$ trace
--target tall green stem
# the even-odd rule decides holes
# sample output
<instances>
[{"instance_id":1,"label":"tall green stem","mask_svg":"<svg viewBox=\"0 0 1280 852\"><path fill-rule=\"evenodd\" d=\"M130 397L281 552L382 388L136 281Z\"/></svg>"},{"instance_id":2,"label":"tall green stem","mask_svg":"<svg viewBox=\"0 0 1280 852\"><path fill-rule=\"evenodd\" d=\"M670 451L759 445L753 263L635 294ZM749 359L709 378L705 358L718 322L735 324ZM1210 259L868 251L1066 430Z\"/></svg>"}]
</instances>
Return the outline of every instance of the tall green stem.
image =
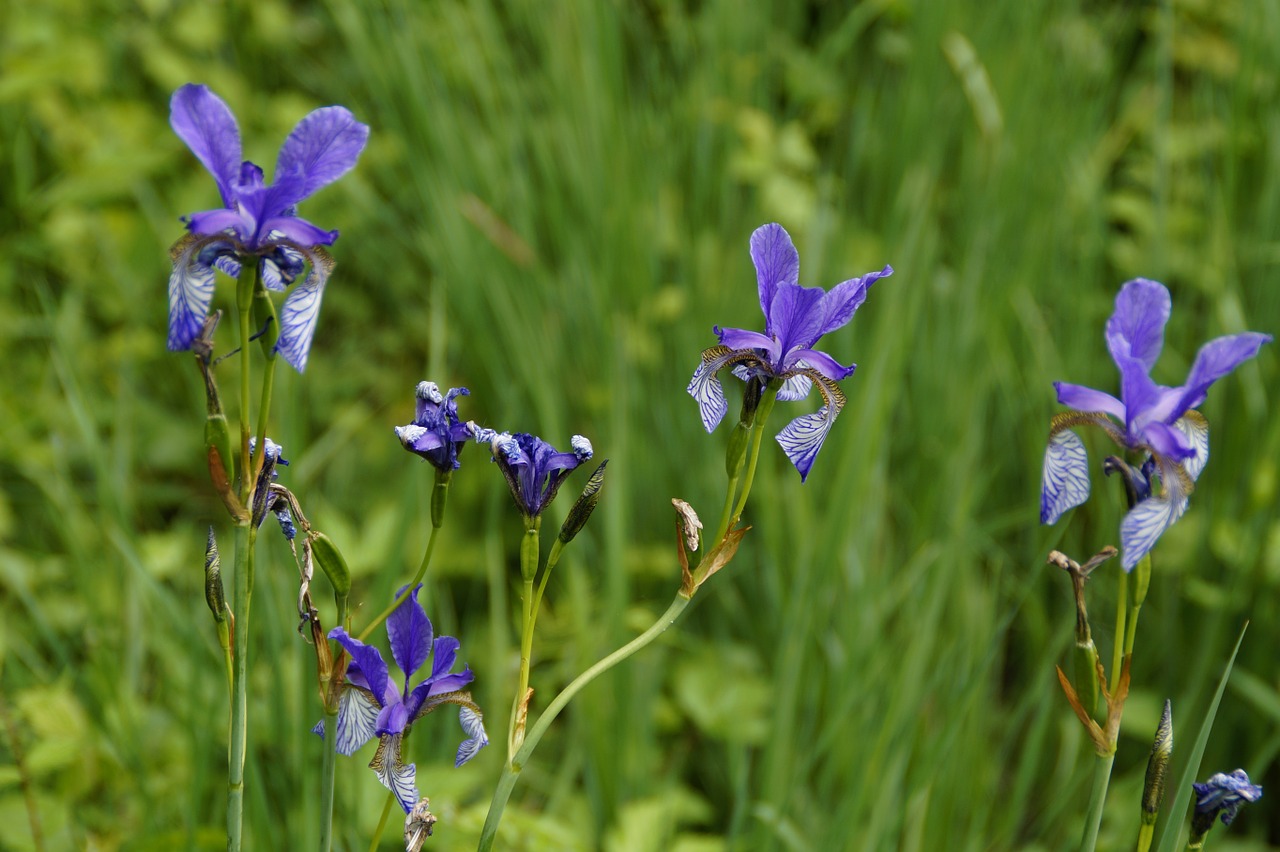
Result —
<instances>
[{"instance_id":1,"label":"tall green stem","mask_svg":"<svg viewBox=\"0 0 1280 852\"><path fill-rule=\"evenodd\" d=\"M740 493L729 524L730 527L740 519L752 487L763 439L764 429L776 400L777 392L781 383L775 380L769 383L756 413L749 450L750 458ZM714 541L719 542L723 534Z\"/></svg>"},{"instance_id":2,"label":"tall green stem","mask_svg":"<svg viewBox=\"0 0 1280 852\"><path fill-rule=\"evenodd\" d=\"M331 713L326 707L323 719L325 735L321 783L321 801L322 814L321 825L320 852L329 852L332 845L332 822L337 756L337 726L338 712L336 707Z\"/></svg>"},{"instance_id":3,"label":"tall green stem","mask_svg":"<svg viewBox=\"0 0 1280 852\"><path fill-rule=\"evenodd\" d=\"M1080 852L1093 852L1096 846L1113 763L1115 757L1114 752L1105 756L1097 754L1088 810L1086 814L1085 827L1080 846Z\"/></svg>"},{"instance_id":4,"label":"tall green stem","mask_svg":"<svg viewBox=\"0 0 1280 852\"><path fill-rule=\"evenodd\" d=\"M581 674L558 694L530 730L513 758L504 768L489 808L478 848L479 852L487 852L493 848L499 824L517 778L550 725L572 698L584 687L602 674L650 644L678 619L689 603L689 599L678 593L670 606L643 634L599 661Z\"/></svg>"},{"instance_id":5,"label":"tall green stem","mask_svg":"<svg viewBox=\"0 0 1280 852\"><path fill-rule=\"evenodd\" d=\"M529 682L534 625L537 617L534 608L534 584L540 560L540 546L539 541L540 517L526 518L526 527L521 547L522 603L520 668L518 686L513 701L508 740L508 764L512 761L524 738L525 717L527 713L526 696Z\"/></svg>"},{"instance_id":6,"label":"tall green stem","mask_svg":"<svg viewBox=\"0 0 1280 852\"><path fill-rule=\"evenodd\" d=\"M246 519L236 524L235 532L235 572L233 592L234 631L232 644L233 666L228 777L228 809L227 816L228 852L238 852L241 846L244 791L244 769L247 740L247 660L250 595L250 579L252 548L251 523Z\"/></svg>"}]
</instances>

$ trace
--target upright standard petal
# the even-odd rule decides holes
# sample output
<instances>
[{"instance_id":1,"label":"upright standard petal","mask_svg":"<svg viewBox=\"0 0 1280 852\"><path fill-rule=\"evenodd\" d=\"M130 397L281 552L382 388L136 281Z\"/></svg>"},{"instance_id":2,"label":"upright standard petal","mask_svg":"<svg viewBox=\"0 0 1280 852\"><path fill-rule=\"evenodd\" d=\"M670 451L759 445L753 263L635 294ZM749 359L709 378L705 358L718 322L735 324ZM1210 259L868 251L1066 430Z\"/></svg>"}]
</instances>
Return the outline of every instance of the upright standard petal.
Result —
<instances>
[{"instance_id":1,"label":"upright standard petal","mask_svg":"<svg viewBox=\"0 0 1280 852\"><path fill-rule=\"evenodd\" d=\"M757 228L750 237L750 253L757 272L759 298L762 311L767 317L777 289L782 285L796 285L798 281L799 258L798 253L788 233L779 224L771 223ZM772 333L772 329L766 328L767 332Z\"/></svg>"},{"instance_id":2,"label":"upright standard petal","mask_svg":"<svg viewBox=\"0 0 1280 852\"><path fill-rule=\"evenodd\" d=\"M233 114L224 102L204 85L187 84L176 90L171 99L170 123L173 130L214 177L221 193L224 205L231 207L235 200L235 189L242 162L241 141L238 126Z\"/></svg>"},{"instance_id":3,"label":"upright standard petal","mask_svg":"<svg viewBox=\"0 0 1280 852\"><path fill-rule=\"evenodd\" d=\"M335 181L354 168L367 142L370 127L357 121L349 110L337 105L316 110L303 118L290 134L281 149L276 168L275 179L278 183L283 175L298 174L305 180L298 200L308 197L321 188Z\"/></svg>"},{"instance_id":4,"label":"upright standard petal","mask_svg":"<svg viewBox=\"0 0 1280 852\"><path fill-rule=\"evenodd\" d=\"M345 648L358 667L369 686L370 691L381 704L388 692L389 674L386 664L377 648L365 644L359 640L348 635L344 628L336 627L329 632L328 638L336 640Z\"/></svg>"},{"instance_id":5,"label":"upright standard petal","mask_svg":"<svg viewBox=\"0 0 1280 852\"><path fill-rule=\"evenodd\" d=\"M819 337L842 327L850 322L855 312L865 300L870 287L877 280L892 275L893 271L892 266L886 265L881 271L868 273L860 277L843 282L832 288L823 298L821 307L823 316Z\"/></svg>"},{"instance_id":6,"label":"upright standard petal","mask_svg":"<svg viewBox=\"0 0 1280 852\"><path fill-rule=\"evenodd\" d=\"M1111 354L1117 361L1122 357L1133 358L1140 362L1149 374L1161 351L1163 343L1163 332L1171 312L1171 299L1168 291L1160 282L1139 278L1126 283L1117 296L1114 312L1107 324L1106 337Z\"/></svg>"},{"instance_id":7,"label":"upright standard petal","mask_svg":"<svg viewBox=\"0 0 1280 852\"><path fill-rule=\"evenodd\" d=\"M1199 405L1204 401L1208 388L1215 382L1228 374L1245 361L1256 356L1261 346L1272 340L1272 336L1260 333L1247 332L1242 334L1220 337L1204 345L1199 351L1183 388L1174 418Z\"/></svg>"},{"instance_id":8,"label":"upright standard petal","mask_svg":"<svg viewBox=\"0 0 1280 852\"><path fill-rule=\"evenodd\" d=\"M289 294L281 308L280 317L280 336L276 347L286 361L300 373L305 371L310 347L316 326L325 284L335 264L329 254L321 249L312 247L305 252L312 269L302 284L296 286Z\"/></svg>"},{"instance_id":9,"label":"upright standard petal","mask_svg":"<svg viewBox=\"0 0 1280 852\"><path fill-rule=\"evenodd\" d=\"M771 366L778 372L785 372L789 353L795 349L808 348L818 340L823 321L822 302L825 292L820 288L807 288L787 285L778 289L768 310L766 324L768 333L778 340L777 346L779 353Z\"/></svg>"},{"instance_id":10,"label":"upright standard petal","mask_svg":"<svg viewBox=\"0 0 1280 852\"><path fill-rule=\"evenodd\" d=\"M425 662L431 653L434 641L433 628L422 606L417 600L417 594L421 587L419 583L386 620L386 628L392 653L396 663L405 674L407 687L409 680ZM403 587L396 595L404 591Z\"/></svg>"}]
</instances>

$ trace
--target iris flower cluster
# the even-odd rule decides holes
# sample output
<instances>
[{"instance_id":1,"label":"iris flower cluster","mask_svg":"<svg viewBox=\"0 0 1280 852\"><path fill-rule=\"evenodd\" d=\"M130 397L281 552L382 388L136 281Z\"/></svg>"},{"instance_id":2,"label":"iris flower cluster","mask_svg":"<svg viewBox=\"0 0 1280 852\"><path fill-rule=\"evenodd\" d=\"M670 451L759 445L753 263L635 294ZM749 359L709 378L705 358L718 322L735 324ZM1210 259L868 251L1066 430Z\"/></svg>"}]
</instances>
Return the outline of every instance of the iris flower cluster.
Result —
<instances>
[{"instance_id":1,"label":"iris flower cluster","mask_svg":"<svg viewBox=\"0 0 1280 852\"><path fill-rule=\"evenodd\" d=\"M1196 408L1204 402L1209 386L1255 355L1271 335L1249 332L1217 338L1201 347L1185 383L1177 387L1158 386L1149 375L1163 347L1163 333L1171 312L1170 292L1159 282L1139 278L1126 283L1118 295L1105 335L1110 353L1120 372L1120 399L1103 391L1064 382L1055 383L1059 402L1077 412L1060 414L1053 419L1043 466L1041 501L1041 523L1054 524L1064 512L1087 501L1091 488L1084 443L1072 429L1085 424L1098 427L1123 449L1145 456L1137 468L1124 467L1135 502L1121 524L1122 566L1130 571L1154 546L1160 535L1184 514L1190 494L1208 459L1208 423ZM1159 479L1160 491L1153 490L1152 477Z\"/></svg>"}]
</instances>

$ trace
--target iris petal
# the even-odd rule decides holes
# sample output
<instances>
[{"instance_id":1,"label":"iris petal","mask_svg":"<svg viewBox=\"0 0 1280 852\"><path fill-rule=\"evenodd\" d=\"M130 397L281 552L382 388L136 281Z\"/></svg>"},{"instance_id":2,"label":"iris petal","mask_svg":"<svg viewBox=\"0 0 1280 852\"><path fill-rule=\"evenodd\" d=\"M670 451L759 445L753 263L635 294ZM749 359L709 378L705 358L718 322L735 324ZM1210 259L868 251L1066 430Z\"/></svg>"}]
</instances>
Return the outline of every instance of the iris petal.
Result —
<instances>
[{"instance_id":1,"label":"iris petal","mask_svg":"<svg viewBox=\"0 0 1280 852\"><path fill-rule=\"evenodd\" d=\"M281 308L280 323L280 335L277 348L286 360L300 373L304 372L319 313L325 283L332 271L334 264L330 256L320 248L312 248L306 253L311 264L311 269L305 281L290 292Z\"/></svg>"},{"instance_id":2,"label":"iris petal","mask_svg":"<svg viewBox=\"0 0 1280 852\"><path fill-rule=\"evenodd\" d=\"M782 285L795 285L798 281L799 255L790 237L782 225L771 223L757 228L750 237L750 253L757 272L760 307L767 318L778 287Z\"/></svg>"},{"instance_id":3,"label":"iris petal","mask_svg":"<svg viewBox=\"0 0 1280 852\"><path fill-rule=\"evenodd\" d=\"M338 740L335 745L338 752L348 757L375 736L376 722L381 709L372 694L365 690L349 685L342 693L339 699L339 710L336 723ZM323 720L319 726L323 729Z\"/></svg>"},{"instance_id":4,"label":"iris petal","mask_svg":"<svg viewBox=\"0 0 1280 852\"><path fill-rule=\"evenodd\" d=\"M728 412L728 407L723 389L717 377L719 370L729 363L737 353L724 347L714 347L705 352L702 361L694 372L686 391L697 401L703 425L708 432L712 432Z\"/></svg>"},{"instance_id":5,"label":"iris petal","mask_svg":"<svg viewBox=\"0 0 1280 852\"><path fill-rule=\"evenodd\" d=\"M834 424L835 416L826 405L817 412L805 415L792 420L775 438L800 474L802 482L806 479L814 461L824 442L826 435Z\"/></svg>"},{"instance_id":6,"label":"iris petal","mask_svg":"<svg viewBox=\"0 0 1280 852\"><path fill-rule=\"evenodd\" d=\"M482 715L476 710L470 707L461 706L459 716L459 722L464 732L468 737L459 747L455 761L455 767L460 766L470 760L478 753L479 749L487 745L489 741L483 723Z\"/></svg>"},{"instance_id":7,"label":"iris petal","mask_svg":"<svg viewBox=\"0 0 1280 852\"><path fill-rule=\"evenodd\" d=\"M855 312L865 300L870 287L877 280L892 275L893 271L892 266L886 265L881 271L868 273L858 278L839 283L824 295L822 302L823 321L819 332L820 336L839 329L851 321Z\"/></svg>"},{"instance_id":8,"label":"iris petal","mask_svg":"<svg viewBox=\"0 0 1280 852\"><path fill-rule=\"evenodd\" d=\"M1122 566L1125 571L1131 571L1152 548L1163 533L1182 513L1186 504L1185 498L1180 499L1177 504L1161 495L1143 500L1127 513L1121 524Z\"/></svg>"},{"instance_id":9,"label":"iris petal","mask_svg":"<svg viewBox=\"0 0 1280 852\"><path fill-rule=\"evenodd\" d=\"M396 663L406 675L406 683L426 661L432 650L434 639L432 625L416 596L422 585L418 584L412 591L386 619L386 628L392 653ZM396 595L405 591L401 588Z\"/></svg>"},{"instance_id":10,"label":"iris petal","mask_svg":"<svg viewBox=\"0 0 1280 852\"><path fill-rule=\"evenodd\" d=\"M1197 480L1207 462L1209 451L1209 432L1208 421L1197 411L1188 411L1184 416L1174 423L1174 427L1185 434L1194 450L1194 454L1182 462L1190 477L1193 481Z\"/></svg>"},{"instance_id":11,"label":"iris petal","mask_svg":"<svg viewBox=\"0 0 1280 852\"><path fill-rule=\"evenodd\" d=\"M1126 412L1125 405L1113 396L1104 392L1083 386L1064 382L1055 382L1054 386L1057 392L1058 402L1078 411L1087 412L1101 411L1124 421Z\"/></svg>"},{"instance_id":12,"label":"iris petal","mask_svg":"<svg viewBox=\"0 0 1280 852\"><path fill-rule=\"evenodd\" d=\"M386 695L389 680L387 667L378 649L348 635L344 628L336 627L329 632L328 638L337 640L346 650L359 667L369 685L371 691L375 697L382 697Z\"/></svg>"},{"instance_id":13,"label":"iris petal","mask_svg":"<svg viewBox=\"0 0 1280 852\"><path fill-rule=\"evenodd\" d=\"M171 127L215 178L225 206L231 207L234 200L234 188L237 182L242 160L240 134L233 114L224 102L204 85L188 84L179 88L172 96L170 121Z\"/></svg>"},{"instance_id":14,"label":"iris petal","mask_svg":"<svg viewBox=\"0 0 1280 852\"><path fill-rule=\"evenodd\" d=\"M1083 443L1077 434L1067 428L1050 435L1043 463L1040 520L1042 524L1053 524L1068 510L1085 502L1089 496L1090 488L1086 451Z\"/></svg>"},{"instance_id":15,"label":"iris petal","mask_svg":"<svg viewBox=\"0 0 1280 852\"><path fill-rule=\"evenodd\" d=\"M378 749L369 765L375 772L380 782L395 795L403 810L408 813L418 801L418 791L416 787L416 769L414 764L402 764L401 759L401 741L402 735L398 733L382 737Z\"/></svg>"},{"instance_id":16,"label":"iris petal","mask_svg":"<svg viewBox=\"0 0 1280 852\"><path fill-rule=\"evenodd\" d=\"M368 140L369 127L357 121L349 110L342 107L334 106L315 110L303 118L289 135L281 149L277 163L275 178L278 182L282 175L297 174L303 178L299 200L308 197L319 189L337 180L354 167Z\"/></svg>"},{"instance_id":17,"label":"iris petal","mask_svg":"<svg viewBox=\"0 0 1280 852\"><path fill-rule=\"evenodd\" d=\"M1171 416L1179 416L1189 409L1199 406L1203 401L1208 388L1219 379L1228 374L1245 361L1255 356L1262 345L1273 338L1269 335L1251 332L1221 337L1207 343L1199 350L1182 391L1179 407Z\"/></svg>"},{"instance_id":18,"label":"iris petal","mask_svg":"<svg viewBox=\"0 0 1280 852\"><path fill-rule=\"evenodd\" d=\"M812 380L801 373L790 377L785 380L779 390L776 399L785 402L796 401L806 398L812 387Z\"/></svg>"},{"instance_id":19,"label":"iris petal","mask_svg":"<svg viewBox=\"0 0 1280 852\"><path fill-rule=\"evenodd\" d=\"M1140 278L1126 283L1117 296L1113 315L1109 318L1106 328L1107 343L1113 359L1132 358L1140 363L1148 374L1162 351L1163 333L1171 312L1171 299L1168 291L1161 283Z\"/></svg>"},{"instance_id":20,"label":"iris petal","mask_svg":"<svg viewBox=\"0 0 1280 852\"><path fill-rule=\"evenodd\" d=\"M172 351L187 351L201 330L214 294L215 274L207 249L210 245L210 239L187 234L171 248L172 269L168 287L170 308L169 317L168 349Z\"/></svg>"}]
</instances>

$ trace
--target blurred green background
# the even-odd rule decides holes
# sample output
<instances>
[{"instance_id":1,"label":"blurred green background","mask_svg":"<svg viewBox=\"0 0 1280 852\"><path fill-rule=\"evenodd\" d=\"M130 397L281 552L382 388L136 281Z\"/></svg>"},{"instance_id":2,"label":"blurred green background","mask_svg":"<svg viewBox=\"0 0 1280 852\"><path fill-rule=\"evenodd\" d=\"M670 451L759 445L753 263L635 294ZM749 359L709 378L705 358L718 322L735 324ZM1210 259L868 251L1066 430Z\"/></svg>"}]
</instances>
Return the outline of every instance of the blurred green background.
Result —
<instances>
[{"instance_id":1,"label":"blurred green background","mask_svg":"<svg viewBox=\"0 0 1280 852\"><path fill-rule=\"evenodd\" d=\"M527 850L1059 850L1076 843L1093 760L1052 670L1066 659L1074 622L1068 580L1043 562L1051 546L1081 558L1118 538L1119 487L1096 476L1094 500L1049 530L1037 525L1040 464L1057 379L1116 388L1101 330L1121 282L1141 274L1169 284L1175 306L1156 380L1180 385L1199 344L1221 334L1280 327L1280 6L1252 0L1137 2L470 2L210 2L54 0L3 5L0 87L0 484L0 849L32 849L18 750L48 849L219 849L224 843L226 695L201 573L206 526L230 532L202 464L203 393L189 356L165 352L167 248L183 232L177 216L216 205L214 183L166 126L169 94L189 80L209 84L239 116L248 157L269 167L286 132L312 107L341 102L373 129L357 171L304 204L304 217L343 232L306 376L280 369L272 434L293 461L285 479L351 560L366 618L413 572L425 543L430 468L401 451L390 429L411 419L416 381L469 386L462 417L566 444L579 431L612 463L602 507L552 579L536 647L535 704L660 613L678 584L669 498L681 495L712 518L722 500L725 429L708 437L684 388L714 325L761 327L746 239L759 223L781 221L801 249L801 283L826 286L891 262L897 271L823 348L861 367L844 385L850 400L806 485L769 441L746 518L754 527L736 561L705 588L676 631L587 690L556 725L517 787L500 846ZM1129 849L1136 833L1138 792L1161 701L1172 697L1178 743L1189 746L1242 623L1252 621L1199 775L1238 767L1280 792L1280 536L1275 344L1211 391L1212 458L1187 514L1156 549L1102 845ZM460 637L495 744L462 770L451 767L459 732L452 718L428 716L411 741L420 787L440 817L435 847L472 848L500 768L514 676L518 519L498 473L472 448L455 480L448 525L423 597L438 630ZM295 629L296 570L281 539L264 536L256 594L247 826L252 849L311 848L318 840L315 664ZM372 745L338 767L338 848L365 849L386 794L366 768ZM1223 850L1280 848L1280 812L1264 800L1209 842ZM1090 586L1095 637L1109 659L1116 563ZM1109 447L1089 436L1094 470Z\"/></svg>"}]
</instances>

